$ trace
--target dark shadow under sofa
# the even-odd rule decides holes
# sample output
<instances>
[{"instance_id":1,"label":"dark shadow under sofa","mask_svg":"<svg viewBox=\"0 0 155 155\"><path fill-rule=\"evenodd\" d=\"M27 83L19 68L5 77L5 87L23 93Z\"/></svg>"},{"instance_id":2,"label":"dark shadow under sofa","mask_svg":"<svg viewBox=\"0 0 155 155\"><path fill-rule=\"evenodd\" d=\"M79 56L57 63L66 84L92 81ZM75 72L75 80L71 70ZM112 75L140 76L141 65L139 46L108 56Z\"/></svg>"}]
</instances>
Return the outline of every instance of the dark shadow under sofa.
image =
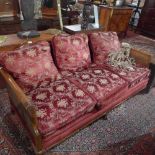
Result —
<instances>
[{"instance_id":1,"label":"dark shadow under sofa","mask_svg":"<svg viewBox=\"0 0 155 155\"><path fill-rule=\"evenodd\" d=\"M120 43L116 33L112 32L96 32L88 35L84 34L68 35L59 35L51 39L51 43L44 41L36 43L32 45L26 45L14 51L4 52L0 52L0 62L1 66L0 73L6 83L12 108L19 116L28 132L36 153L41 154L50 148L58 144L76 132L90 124L101 117L120 104L125 100L146 88L149 78L150 72L148 68L151 60L151 56L143 52L132 49L130 53L130 56L135 58L137 65L134 66L132 71L113 67L106 63L110 51L116 51L120 49ZM50 44L53 46L51 51Z\"/></svg>"}]
</instances>

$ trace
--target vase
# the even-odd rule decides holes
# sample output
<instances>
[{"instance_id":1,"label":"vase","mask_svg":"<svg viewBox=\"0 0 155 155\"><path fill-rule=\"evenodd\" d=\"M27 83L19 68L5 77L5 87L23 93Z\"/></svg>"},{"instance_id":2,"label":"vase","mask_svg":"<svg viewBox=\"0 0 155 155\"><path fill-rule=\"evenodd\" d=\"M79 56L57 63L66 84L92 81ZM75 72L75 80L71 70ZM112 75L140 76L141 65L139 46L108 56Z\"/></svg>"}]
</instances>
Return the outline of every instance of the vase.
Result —
<instances>
[{"instance_id":1,"label":"vase","mask_svg":"<svg viewBox=\"0 0 155 155\"><path fill-rule=\"evenodd\" d=\"M35 14L34 18L37 19L41 19L42 17L42 8L44 5L44 1L42 0L35 0L34 3L34 14Z\"/></svg>"},{"instance_id":2,"label":"vase","mask_svg":"<svg viewBox=\"0 0 155 155\"><path fill-rule=\"evenodd\" d=\"M37 30L37 23L35 19L34 18L34 14L35 16L34 11L34 0L21 0L21 8L23 16L24 21L23 19L21 26L23 28L21 29L25 31L32 30Z\"/></svg>"},{"instance_id":3,"label":"vase","mask_svg":"<svg viewBox=\"0 0 155 155\"><path fill-rule=\"evenodd\" d=\"M91 10L91 2L88 0L86 0L84 4L82 16L81 29L84 30L88 29L89 21L90 14Z\"/></svg>"}]
</instances>

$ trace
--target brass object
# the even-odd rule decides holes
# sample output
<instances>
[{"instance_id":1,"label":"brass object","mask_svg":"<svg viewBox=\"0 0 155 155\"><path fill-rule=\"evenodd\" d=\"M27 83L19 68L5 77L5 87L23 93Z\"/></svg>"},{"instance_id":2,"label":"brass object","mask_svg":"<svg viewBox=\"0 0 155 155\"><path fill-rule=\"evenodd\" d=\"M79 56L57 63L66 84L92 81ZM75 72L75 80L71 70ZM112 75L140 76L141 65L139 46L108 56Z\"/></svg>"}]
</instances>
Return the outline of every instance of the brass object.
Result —
<instances>
[{"instance_id":1,"label":"brass object","mask_svg":"<svg viewBox=\"0 0 155 155\"><path fill-rule=\"evenodd\" d=\"M61 0L57 0L57 6L59 19L60 25L61 30L63 30L63 23L62 19L61 6Z\"/></svg>"}]
</instances>

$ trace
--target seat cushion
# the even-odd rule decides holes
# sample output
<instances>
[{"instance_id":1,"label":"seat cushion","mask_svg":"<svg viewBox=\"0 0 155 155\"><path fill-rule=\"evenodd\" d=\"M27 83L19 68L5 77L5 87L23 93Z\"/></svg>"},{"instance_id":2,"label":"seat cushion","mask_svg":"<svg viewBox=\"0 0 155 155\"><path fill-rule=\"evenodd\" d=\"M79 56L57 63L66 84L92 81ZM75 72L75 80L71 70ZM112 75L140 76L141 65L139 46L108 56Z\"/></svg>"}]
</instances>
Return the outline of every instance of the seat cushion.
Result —
<instances>
[{"instance_id":1,"label":"seat cushion","mask_svg":"<svg viewBox=\"0 0 155 155\"><path fill-rule=\"evenodd\" d=\"M60 70L72 70L74 71L78 69L79 68L87 67L91 62L90 53L88 43L88 38L86 34L74 34L76 35L64 36L65 35L61 36L62 35L54 37L52 41L54 49L54 53L57 66Z\"/></svg>"},{"instance_id":2,"label":"seat cushion","mask_svg":"<svg viewBox=\"0 0 155 155\"><path fill-rule=\"evenodd\" d=\"M116 32L97 32L89 34L89 39L91 47L93 54L93 62L97 64L103 64L105 59L106 59L109 53L109 52L114 51L119 51L120 49L120 43L117 35Z\"/></svg>"},{"instance_id":3,"label":"seat cushion","mask_svg":"<svg viewBox=\"0 0 155 155\"><path fill-rule=\"evenodd\" d=\"M38 80L41 80L45 78L49 77L54 80L56 79L59 74L57 69L53 62L53 60L50 53L50 47L48 42L44 41L29 45L25 45L25 46L13 51L3 52L0 53L0 63L8 72L12 74L16 81L21 85L31 86L35 84Z\"/></svg>"},{"instance_id":4,"label":"seat cushion","mask_svg":"<svg viewBox=\"0 0 155 155\"><path fill-rule=\"evenodd\" d=\"M141 81L149 78L150 72L150 70L148 68L140 66L141 65L133 66L133 70L122 69L113 67L108 64L106 64L107 67L116 74L120 76L128 82L129 87L133 87L134 86Z\"/></svg>"},{"instance_id":5,"label":"seat cushion","mask_svg":"<svg viewBox=\"0 0 155 155\"><path fill-rule=\"evenodd\" d=\"M68 80L66 79L58 80L54 82L51 81L51 79L46 79L44 80L39 82L37 88L33 89L27 93L27 97L28 96L31 103L35 106L36 110L37 117L39 124L38 128L41 134L46 134L46 136L53 133L58 129L66 125L77 118L86 113L91 111L94 107L96 105L96 101L92 98L85 92L81 89L76 86Z\"/></svg>"},{"instance_id":6,"label":"seat cushion","mask_svg":"<svg viewBox=\"0 0 155 155\"><path fill-rule=\"evenodd\" d=\"M81 71L77 71L72 74L69 72L62 72L63 77L64 76L73 82L78 86L82 88L82 89L86 91L92 96L100 103L97 104L102 104L107 98L114 94L121 89L122 90L128 84L122 78L108 70L104 69L104 68L94 64L95 65L92 65L87 69Z\"/></svg>"}]
</instances>

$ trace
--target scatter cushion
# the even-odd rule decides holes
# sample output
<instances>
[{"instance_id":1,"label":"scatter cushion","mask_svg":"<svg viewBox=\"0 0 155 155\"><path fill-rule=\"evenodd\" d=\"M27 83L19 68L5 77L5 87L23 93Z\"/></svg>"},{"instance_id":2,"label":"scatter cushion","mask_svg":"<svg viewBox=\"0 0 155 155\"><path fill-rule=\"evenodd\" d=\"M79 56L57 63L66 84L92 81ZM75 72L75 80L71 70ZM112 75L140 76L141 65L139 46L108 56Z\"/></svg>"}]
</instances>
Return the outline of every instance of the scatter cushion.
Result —
<instances>
[{"instance_id":1,"label":"scatter cushion","mask_svg":"<svg viewBox=\"0 0 155 155\"><path fill-rule=\"evenodd\" d=\"M48 78L44 80L39 82L36 89L32 89L27 95L30 100L30 103L34 103L32 104L35 105L37 118L39 123L39 130L43 135L46 134L51 134L55 132L58 129L64 126L86 113L91 111L94 107L97 101L92 98L85 92L69 81L70 80L64 79L58 80L54 82L50 81L52 80Z\"/></svg>"},{"instance_id":2,"label":"scatter cushion","mask_svg":"<svg viewBox=\"0 0 155 155\"><path fill-rule=\"evenodd\" d=\"M93 54L93 62L99 64L103 64L105 60L108 56L109 52L115 51L119 51L120 49L120 43L116 32L97 32L89 34L89 39L91 47Z\"/></svg>"},{"instance_id":3,"label":"scatter cushion","mask_svg":"<svg viewBox=\"0 0 155 155\"><path fill-rule=\"evenodd\" d=\"M84 90L88 92L88 94L96 99L96 100L100 102L97 104L104 104L105 100L109 98L112 95L121 90L127 86L127 83L122 78L108 70L104 69L101 65L101 67L95 64L93 64L88 67L90 68L80 71L73 72L75 73L71 75L69 73L68 79L72 81L75 84L80 87ZM66 78L68 74L64 73L62 73Z\"/></svg>"},{"instance_id":4,"label":"scatter cushion","mask_svg":"<svg viewBox=\"0 0 155 155\"><path fill-rule=\"evenodd\" d=\"M13 51L3 52L0 53L0 63L6 70L12 74L15 79L20 85L20 86L25 85L28 87L30 87L36 84L38 80L40 80L49 77L53 79L54 80L58 78L56 77L60 77L60 76L56 67L53 62L53 60L50 53L50 47L48 42L43 41L32 45L27 45L18 49Z\"/></svg>"},{"instance_id":5,"label":"scatter cushion","mask_svg":"<svg viewBox=\"0 0 155 155\"><path fill-rule=\"evenodd\" d=\"M86 34L74 34L76 35L64 36L57 36L53 38L54 53L56 61L57 67L61 70L72 70L74 71L78 69L79 68L84 68L88 66L91 62L90 53L88 43L88 38Z\"/></svg>"}]
</instances>

